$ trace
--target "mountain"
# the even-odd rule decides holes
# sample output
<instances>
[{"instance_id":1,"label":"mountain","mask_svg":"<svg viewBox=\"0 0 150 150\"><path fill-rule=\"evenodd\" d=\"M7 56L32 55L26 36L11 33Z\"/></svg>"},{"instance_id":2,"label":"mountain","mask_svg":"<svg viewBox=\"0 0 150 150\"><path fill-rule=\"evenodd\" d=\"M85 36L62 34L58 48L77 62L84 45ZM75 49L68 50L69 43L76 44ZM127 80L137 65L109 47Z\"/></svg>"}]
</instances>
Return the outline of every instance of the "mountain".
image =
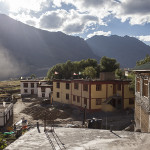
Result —
<instances>
[{"instance_id":1,"label":"mountain","mask_svg":"<svg viewBox=\"0 0 150 150\"><path fill-rule=\"evenodd\" d=\"M100 59L92 51L89 47L87 43L83 39L79 37L71 36L65 34L61 32L50 32L32 27L15 20L5 15L0 15L0 79L14 76L26 75L30 75L34 73L39 76L45 75L50 67L58 63L64 62L68 60L76 61L82 59L93 58Z\"/></svg>"},{"instance_id":2,"label":"mountain","mask_svg":"<svg viewBox=\"0 0 150 150\"><path fill-rule=\"evenodd\" d=\"M131 68L135 66L137 61L142 59L145 58L146 54L150 54L150 46L149 46L145 44L141 41L133 37L126 36L122 37L115 35L111 35L113 36L94 36L86 40L86 41L89 46L93 51L96 55L101 56L99 57L105 56L109 57L114 58L120 63L121 67L127 67Z\"/></svg>"}]
</instances>

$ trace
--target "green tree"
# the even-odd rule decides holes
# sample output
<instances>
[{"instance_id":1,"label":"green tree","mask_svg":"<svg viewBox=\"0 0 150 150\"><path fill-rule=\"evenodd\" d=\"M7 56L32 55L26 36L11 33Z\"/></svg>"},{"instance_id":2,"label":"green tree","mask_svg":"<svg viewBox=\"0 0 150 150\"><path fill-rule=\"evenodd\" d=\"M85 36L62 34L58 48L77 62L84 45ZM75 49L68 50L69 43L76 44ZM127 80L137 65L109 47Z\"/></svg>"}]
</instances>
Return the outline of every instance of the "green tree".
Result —
<instances>
[{"instance_id":1,"label":"green tree","mask_svg":"<svg viewBox=\"0 0 150 150\"><path fill-rule=\"evenodd\" d=\"M4 136L1 132L0 135L0 149L3 149L7 146L5 137Z\"/></svg>"},{"instance_id":2,"label":"green tree","mask_svg":"<svg viewBox=\"0 0 150 150\"><path fill-rule=\"evenodd\" d=\"M35 73L34 75L33 73L30 77L33 79L37 78L36 77Z\"/></svg>"},{"instance_id":3,"label":"green tree","mask_svg":"<svg viewBox=\"0 0 150 150\"><path fill-rule=\"evenodd\" d=\"M86 67L84 71L83 70L83 75L86 77L92 78L92 79L96 77L96 73L97 73L95 69L91 66L90 67Z\"/></svg>"},{"instance_id":4,"label":"green tree","mask_svg":"<svg viewBox=\"0 0 150 150\"><path fill-rule=\"evenodd\" d=\"M48 70L47 77L49 80L51 79L55 79L53 78L58 79L62 79L63 77L62 78L63 72L63 64L56 64L56 65L52 67Z\"/></svg>"},{"instance_id":5,"label":"green tree","mask_svg":"<svg viewBox=\"0 0 150 150\"><path fill-rule=\"evenodd\" d=\"M130 85L129 86L130 90L135 91L135 74L133 72L129 74L128 79L131 79Z\"/></svg>"},{"instance_id":6,"label":"green tree","mask_svg":"<svg viewBox=\"0 0 150 150\"><path fill-rule=\"evenodd\" d=\"M113 72L120 67L120 65L116 60L116 59L105 57L107 56L105 56L101 58L100 63L100 68L102 72Z\"/></svg>"},{"instance_id":7,"label":"green tree","mask_svg":"<svg viewBox=\"0 0 150 150\"><path fill-rule=\"evenodd\" d=\"M115 74L115 76L119 79L125 79L125 75L124 71L120 69L116 69Z\"/></svg>"},{"instance_id":8,"label":"green tree","mask_svg":"<svg viewBox=\"0 0 150 150\"><path fill-rule=\"evenodd\" d=\"M147 54L145 58L136 62L136 66L139 66L144 64L150 62L150 55Z\"/></svg>"},{"instance_id":9,"label":"green tree","mask_svg":"<svg viewBox=\"0 0 150 150\"><path fill-rule=\"evenodd\" d=\"M58 64L57 64L49 69L47 74L47 78L50 79L56 78L57 79L69 79L73 77L73 73L79 74L79 72L83 72L84 71L86 67L93 67L96 71L98 73L99 71L99 65L97 64L97 60L93 59L89 59L85 60L84 59L80 61L71 62L69 59L66 63ZM83 77L81 73L80 75L76 76L74 76L74 78ZM96 74L96 75L100 76L98 75L100 74ZM54 73L57 72L57 74Z\"/></svg>"}]
</instances>

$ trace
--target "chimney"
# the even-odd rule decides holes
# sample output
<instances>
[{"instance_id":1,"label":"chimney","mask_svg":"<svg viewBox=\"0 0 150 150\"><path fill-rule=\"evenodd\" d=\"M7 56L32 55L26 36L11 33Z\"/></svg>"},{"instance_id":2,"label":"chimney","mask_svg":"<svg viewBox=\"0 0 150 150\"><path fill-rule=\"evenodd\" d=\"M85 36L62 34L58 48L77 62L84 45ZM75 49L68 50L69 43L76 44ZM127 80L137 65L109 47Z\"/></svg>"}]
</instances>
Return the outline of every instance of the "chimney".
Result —
<instances>
[{"instance_id":1,"label":"chimney","mask_svg":"<svg viewBox=\"0 0 150 150\"><path fill-rule=\"evenodd\" d=\"M115 80L115 72L100 72L100 80Z\"/></svg>"}]
</instances>

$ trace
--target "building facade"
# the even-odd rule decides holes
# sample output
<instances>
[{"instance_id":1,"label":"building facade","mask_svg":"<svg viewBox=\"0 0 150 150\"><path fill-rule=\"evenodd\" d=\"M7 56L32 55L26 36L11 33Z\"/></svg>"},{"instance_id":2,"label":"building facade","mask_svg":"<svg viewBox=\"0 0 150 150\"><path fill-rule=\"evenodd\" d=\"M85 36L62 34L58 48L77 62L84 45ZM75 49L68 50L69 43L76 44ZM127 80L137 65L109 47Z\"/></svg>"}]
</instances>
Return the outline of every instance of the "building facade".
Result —
<instances>
[{"instance_id":1,"label":"building facade","mask_svg":"<svg viewBox=\"0 0 150 150\"><path fill-rule=\"evenodd\" d=\"M20 81L21 91L21 95L33 95L36 94L34 95L38 94L38 90L39 80L22 80Z\"/></svg>"},{"instance_id":2,"label":"building facade","mask_svg":"<svg viewBox=\"0 0 150 150\"><path fill-rule=\"evenodd\" d=\"M3 127L7 127L7 126L10 122L11 120L12 122L13 112L13 103L9 103L3 102L4 103L0 103L0 127L2 128ZM12 125L11 123L10 125Z\"/></svg>"},{"instance_id":3,"label":"building facade","mask_svg":"<svg viewBox=\"0 0 150 150\"><path fill-rule=\"evenodd\" d=\"M38 97L46 98L50 98L52 94L53 88L52 90L53 86L51 85L46 84L42 85L38 85Z\"/></svg>"},{"instance_id":4,"label":"building facade","mask_svg":"<svg viewBox=\"0 0 150 150\"><path fill-rule=\"evenodd\" d=\"M86 106L88 110L93 111L101 110L106 111L114 111L118 109L134 108L134 94L129 88L129 81L114 80L110 81L98 80L54 80L53 83L53 99L54 101L66 104L70 104L78 107L83 108Z\"/></svg>"},{"instance_id":5,"label":"building facade","mask_svg":"<svg viewBox=\"0 0 150 150\"><path fill-rule=\"evenodd\" d=\"M133 71L134 71L136 76L135 77L135 130L136 130L140 129L142 133L143 132L150 132L150 65L149 63L141 66L136 67Z\"/></svg>"},{"instance_id":6,"label":"building facade","mask_svg":"<svg viewBox=\"0 0 150 150\"><path fill-rule=\"evenodd\" d=\"M50 84L46 83L48 82L44 80L22 80L20 81L21 89L21 95L24 96L33 95L37 95L39 97L46 98L50 98L52 95L53 87L52 83Z\"/></svg>"}]
</instances>

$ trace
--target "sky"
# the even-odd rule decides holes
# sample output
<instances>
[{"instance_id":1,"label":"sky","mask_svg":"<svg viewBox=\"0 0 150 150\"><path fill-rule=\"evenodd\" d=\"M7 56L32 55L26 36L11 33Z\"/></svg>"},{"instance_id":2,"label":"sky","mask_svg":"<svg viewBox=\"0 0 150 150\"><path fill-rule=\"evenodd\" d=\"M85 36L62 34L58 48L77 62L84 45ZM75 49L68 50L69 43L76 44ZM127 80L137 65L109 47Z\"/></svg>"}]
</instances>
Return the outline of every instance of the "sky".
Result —
<instances>
[{"instance_id":1,"label":"sky","mask_svg":"<svg viewBox=\"0 0 150 150\"><path fill-rule=\"evenodd\" d=\"M17 20L32 26L42 29L54 32L61 31L69 35L79 36L85 39L87 39L95 35L102 35L106 36L115 35L123 36L127 35L133 37L135 37L149 45L150 45L150 0L0 0L0 13L5 14Z\"/></svg>"}]
</instances>

